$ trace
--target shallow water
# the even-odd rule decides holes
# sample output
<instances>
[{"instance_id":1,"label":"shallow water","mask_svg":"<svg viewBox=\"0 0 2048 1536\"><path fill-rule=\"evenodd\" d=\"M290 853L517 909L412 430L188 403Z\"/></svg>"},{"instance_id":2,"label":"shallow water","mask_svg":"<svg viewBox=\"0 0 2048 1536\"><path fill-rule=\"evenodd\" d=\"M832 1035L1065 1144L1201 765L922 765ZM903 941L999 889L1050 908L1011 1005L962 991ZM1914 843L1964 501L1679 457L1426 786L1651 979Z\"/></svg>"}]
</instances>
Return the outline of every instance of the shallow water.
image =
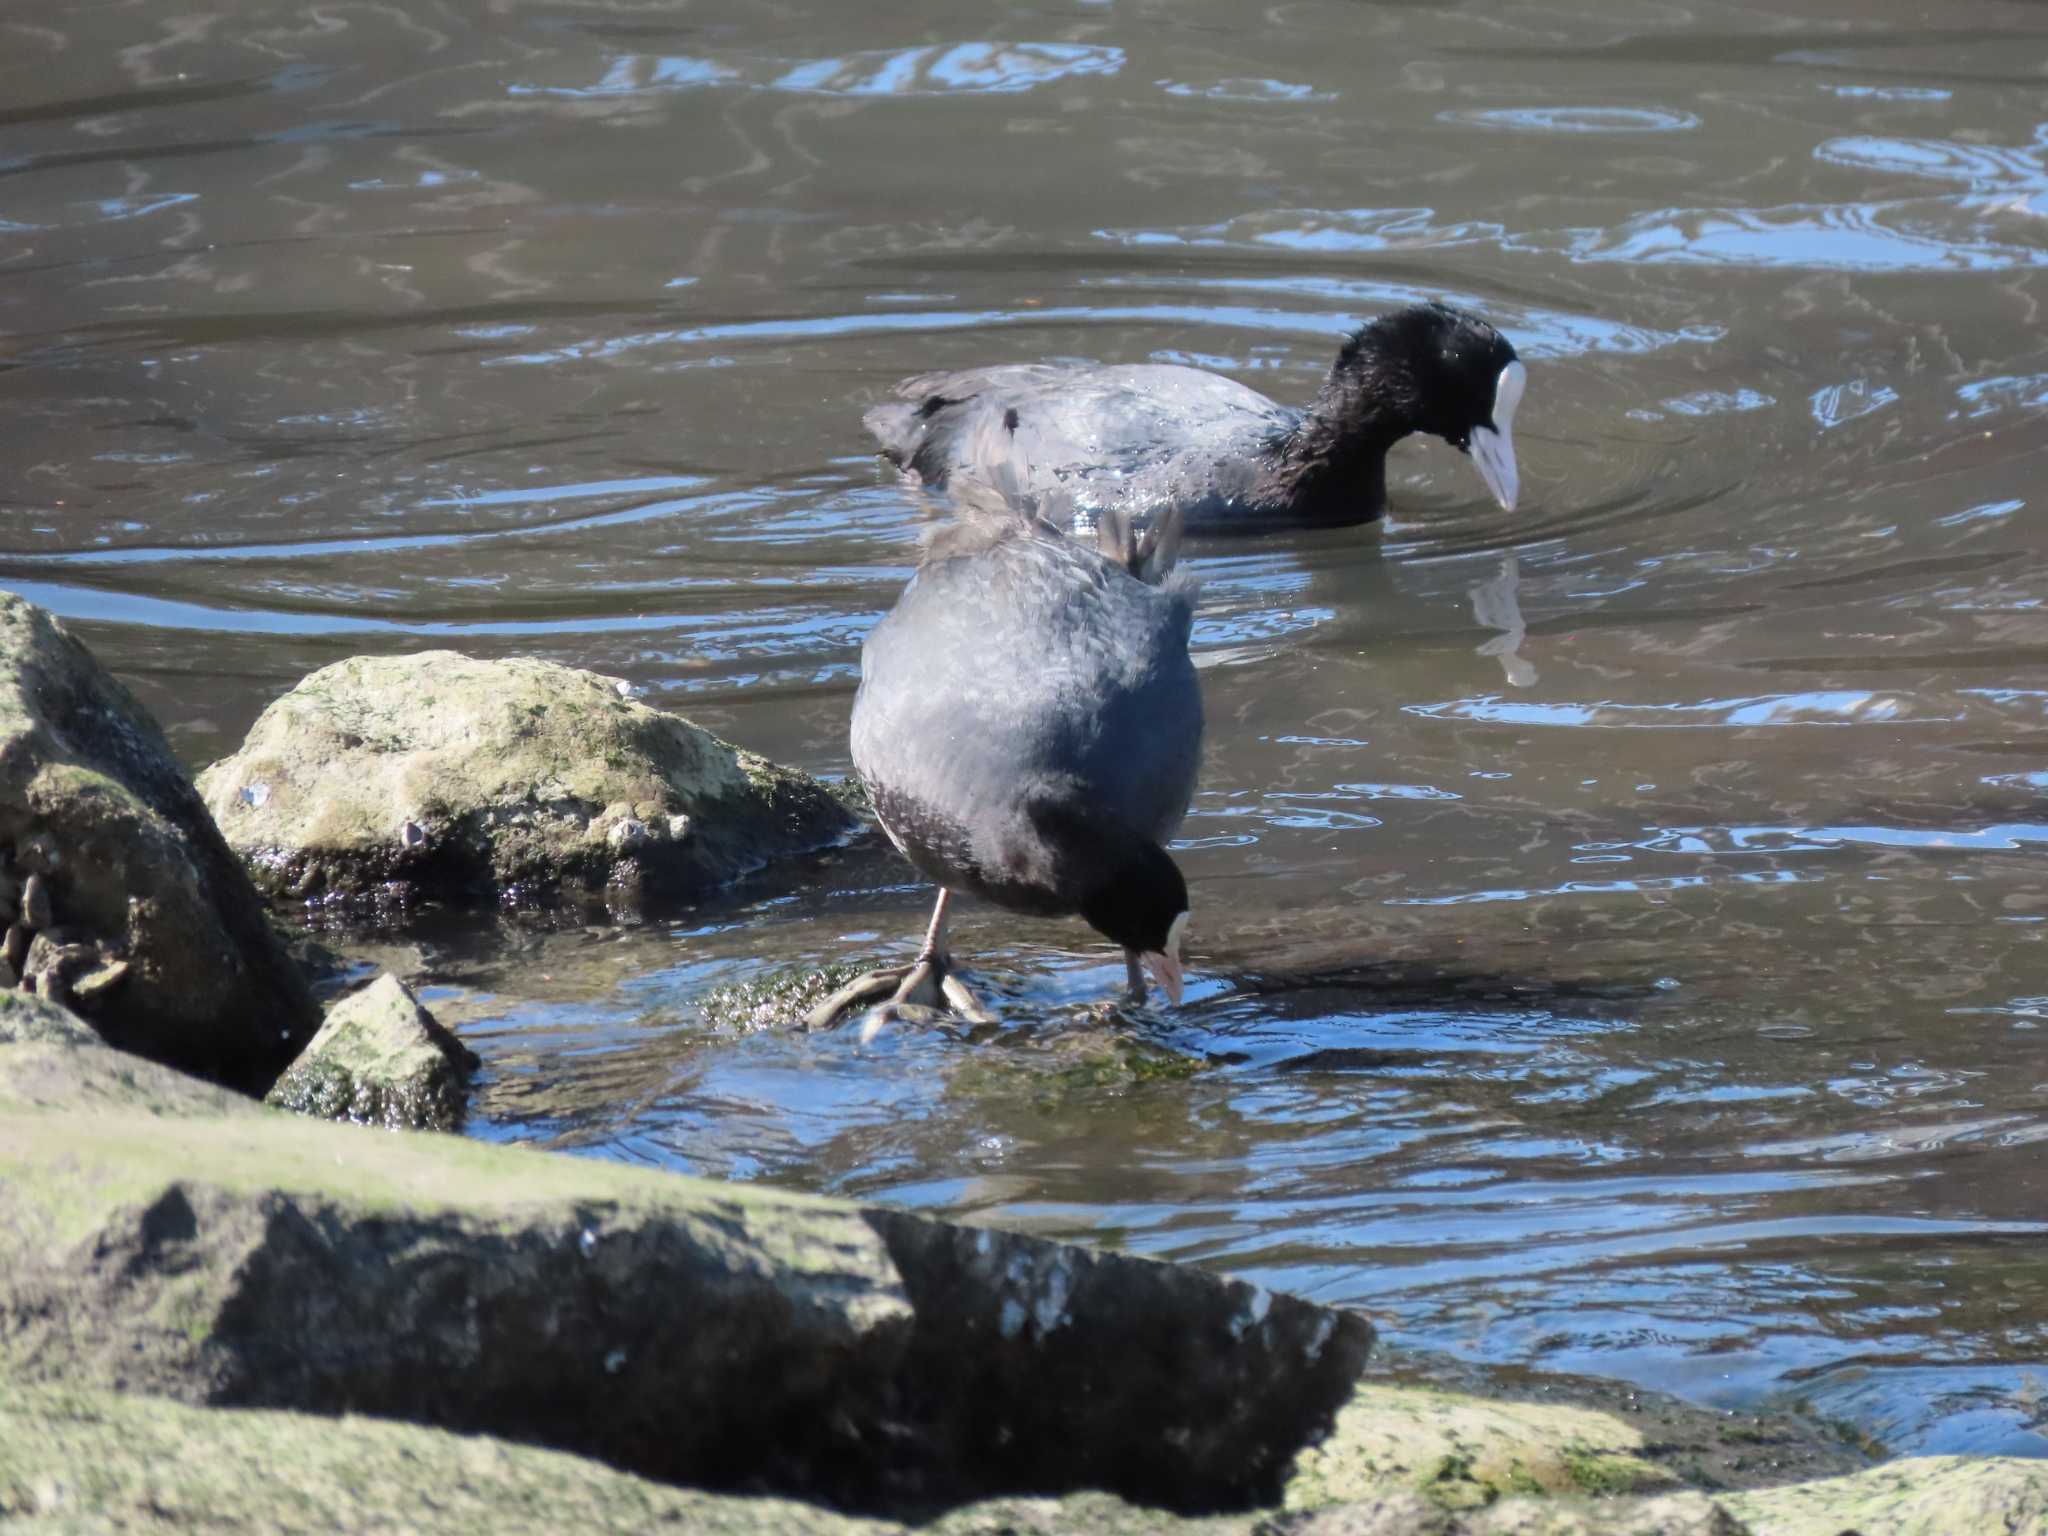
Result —
<instances>
[{"instance_id":1,"label":"shallow water","mask_svg":"<svg viewBox=\"0 0 2048 1536\"><path fill-rule=\"evenodd\" d=\"M853 849L662 923L609 933L443 923L391 943L490 1062L476 1133L951 1212L1210 1265L1372 1311L1393 1337L1489 1360L1619 1375L1720 1403L1794 1390L1904 1449L2046 1449L2048 1025L2048 456L2048 145L2039 8L1968 0L1895 24L1858 5L1011 4L995 8L598 0L242 4L217 11L30 0L0 18L0 581L69 617L202 763L230 748L264 702L312 667L352 653L449 646L594 666L768 755L837 774L861 639L907 575L921 516L866 452L859 410L913 370L1042 357L1194 361L1301 400L1347 325L1423 294L1483 310L1529 359L1519 512L1493 509L1469 465L1438 443L1398 450L1388 527L1199 548L1210 751L1181 859L1196 888L1195 983L1181 1011L1103 1020L1121 965L1078 926L971 913L958 932L1007 1021L991 1038L900 1027L874 1042L718 1028L697 1007L707 988L780 968L908 952L927 896L881 851Z\"/></svg>"}]
</instances>

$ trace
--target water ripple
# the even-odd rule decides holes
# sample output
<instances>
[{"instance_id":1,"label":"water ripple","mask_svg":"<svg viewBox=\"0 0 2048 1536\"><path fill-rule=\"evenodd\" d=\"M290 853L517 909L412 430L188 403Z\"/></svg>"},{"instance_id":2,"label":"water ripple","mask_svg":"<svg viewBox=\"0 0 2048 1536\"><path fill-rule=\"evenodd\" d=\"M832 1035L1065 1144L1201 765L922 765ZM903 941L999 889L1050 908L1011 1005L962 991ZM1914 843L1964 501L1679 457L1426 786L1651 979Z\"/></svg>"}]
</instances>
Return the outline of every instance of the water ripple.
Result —
<instances>
[{"instance_id":1,"label":"water ripple","mask_svg":"<svg viewBox=\"0 0 2048 1536\"><path fill-rule=\"evenodd\" d=\"M1615 230L1580 231L1563 240L1565 254L1575 263L1681 264L1771 268L1815 268L1875 272L1956 271L2000 271L2048 265L2048 248L1959 237L1940 228L1892 227L1882 217L1913 205L1873 204L1797 204L1765 209L1662 209L1632 217ZM1555 244L1548 237L1511 237L1509 247L1537 252Z\"/></svg>"},{"instance_id":2,"label":"water ripple","mask_svg":"<svg viewBox=\"0 0 2048 1536\"><path fill-rule=\"evenodd\" d=\"M1101 45L1049 42L971 42L863 52L793 62L761 60L737 64L687 56L628 54L615 57L597 82L582 86L515 83L506 88L514 96L596 98L697 89L732 84L787 93L852 97L896 97L1019 93L1063 78L1117 74L1124 65L1123 49Z\"/></svg>"},{"instance_id":3,"label":"water ripple","mask_svg":"<svg viewBox=\"0 0 2048 1536\"><path fill-rule=\"evenodd\" d=\"M1683 132L1700 126L1700 117L1690 112L1619 107L1584 106L1540 108L1452 109L1436 114L1442 122L1519 131L1570 134L1622 134Z\"/></svg>"},{"instance_id":4,"label":"water ripple","mask_svg":"<svg viewBox=\"0 0 2048 1536\"><path fill-rule=\"evenodd\" d=\"M1794 725L1840 725L1876 722L1892 725L1956 720L1956 713L1916 713L1911 697L1870 691L1837 690L1665 703L1629 703L1604 701L1586 704L1509 699L1491 695L1437 702L1403 704L1403 713L1425 717L1548 727L1684 729Z\"/></svg>"}]
</instances>

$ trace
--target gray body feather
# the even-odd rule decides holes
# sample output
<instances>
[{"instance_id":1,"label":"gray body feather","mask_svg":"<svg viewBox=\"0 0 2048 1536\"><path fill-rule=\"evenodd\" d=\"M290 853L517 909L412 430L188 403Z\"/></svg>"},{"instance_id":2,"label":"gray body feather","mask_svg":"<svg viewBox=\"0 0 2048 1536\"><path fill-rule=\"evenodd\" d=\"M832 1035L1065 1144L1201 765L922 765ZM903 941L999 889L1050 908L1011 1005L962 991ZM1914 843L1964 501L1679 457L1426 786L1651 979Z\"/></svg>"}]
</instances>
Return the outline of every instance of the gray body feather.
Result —
<instances>
[{"instance_id":1,"label":"gray body feather","mask_svg":"<svg viewBox=\"0 0 2048 1536\"><path fill-rule=\"evenodd\" d=\"M959 470L989 475L992 448L1023 466L1022 491L1062 508L1055 521L1091 524L1105 510L1118 509L1140 523L1164 507L1177 507L1194 531L1275 511L1274 447L1297 428L1302 415L1233 380L1191 368L1162 365L1101 366L1011 365L920 376L897 386L899 400L872 407L863 419L891 459L937 489Z\"/></svg>"},{"instance_id":2,"label":"gray body feather","mask_svg":"<svg viewBox=\"0 0 2048 1536\"><path fill-rule=\"evenodd\" d=\"M1155 586L1136 579L1117 563L963 478L954 488L962 519L940 528L899 602L866 639L851 734L852 754L890 838L928 878L1012 909L1043 915L1067 914L1133 838L1162 845L1176 830L1193 795L1202 731L1201 700L1188 646L1195 582L1177 571Z\"/></svg>"}]
</instances>

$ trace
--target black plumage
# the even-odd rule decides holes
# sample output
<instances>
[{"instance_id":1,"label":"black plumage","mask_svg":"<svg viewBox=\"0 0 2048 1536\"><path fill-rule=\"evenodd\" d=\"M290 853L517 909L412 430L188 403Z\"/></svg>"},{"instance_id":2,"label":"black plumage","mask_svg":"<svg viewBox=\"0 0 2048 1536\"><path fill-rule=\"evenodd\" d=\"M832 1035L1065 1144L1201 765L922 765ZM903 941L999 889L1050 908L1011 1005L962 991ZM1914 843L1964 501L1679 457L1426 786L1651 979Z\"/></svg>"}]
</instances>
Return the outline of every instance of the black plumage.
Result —
<instances>
[{"instance_id":1,"label":"black plumage","mask_svg":"<svg viewBox=\"0 0 2048 1536\"><path fill-rule=\"evenodd\" d=\"M927 1000L942 980L945 892L974 894L1010 910L1042 916L1077 914L1127 951L1133 988L1142 996L1141 961L1177 1002L1180 988L1179 945L1189 904L1185 882L1165 848L1187 810L1196 781L1202 730L1202 700L1188 647L1196 583L1172 567L1176 531L1169 521L1137 541L1112 517L1094 544L1073 540L1017 503L962 479L953 489L959 517L933 534L910 585L866 641L851 731L852 756L888 837L943 892L924 956L930 975L910 974L897 988L896 1003ZM877 973L819 1011L822 1018L880 994L892 978ZM956 980L944 989L965 1012L977 1011Z\"/></svg>"}]
</instances>

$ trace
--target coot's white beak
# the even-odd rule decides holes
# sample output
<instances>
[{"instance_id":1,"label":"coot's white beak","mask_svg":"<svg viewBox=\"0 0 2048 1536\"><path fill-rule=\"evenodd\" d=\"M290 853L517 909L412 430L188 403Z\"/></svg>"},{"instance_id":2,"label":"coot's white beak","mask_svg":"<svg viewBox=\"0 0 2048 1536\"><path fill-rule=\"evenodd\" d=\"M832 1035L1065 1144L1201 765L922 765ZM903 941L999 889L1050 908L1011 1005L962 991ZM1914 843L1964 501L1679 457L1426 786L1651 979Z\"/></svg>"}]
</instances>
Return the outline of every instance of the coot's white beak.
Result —
<instances>
[{"instance_id":1,"label":"coot's white beak","mask_svg":"<svg viewBox=\"0 0 2048 1536\"><path fill-rule=\"evenodd\" d=\"M1514 510L1518 494L1518 472L1511 434L1513 418L1526 385L1526 373L1522 364L1513 361L1498 376L1493 412L1493 426L1474 428L1470 440L1470 455L1488 489L1504 510Z\"/></svg>"},{"instance_id":2,"label":"coot's white beak","mask_svg":"<svg viewBox=\"0 0 2048 1536\"><path fill-rule=\"evenodd\" d=\"M1155 984L1162 990L1173 1005L1178 1006L1182 1001L1184 973L1179 953L1189 914L1183 911L1175 919L1169 930L1168 940L1163 952L1149 952L1141 955L1142 963Z\"/></svg>"}]
</instances>

